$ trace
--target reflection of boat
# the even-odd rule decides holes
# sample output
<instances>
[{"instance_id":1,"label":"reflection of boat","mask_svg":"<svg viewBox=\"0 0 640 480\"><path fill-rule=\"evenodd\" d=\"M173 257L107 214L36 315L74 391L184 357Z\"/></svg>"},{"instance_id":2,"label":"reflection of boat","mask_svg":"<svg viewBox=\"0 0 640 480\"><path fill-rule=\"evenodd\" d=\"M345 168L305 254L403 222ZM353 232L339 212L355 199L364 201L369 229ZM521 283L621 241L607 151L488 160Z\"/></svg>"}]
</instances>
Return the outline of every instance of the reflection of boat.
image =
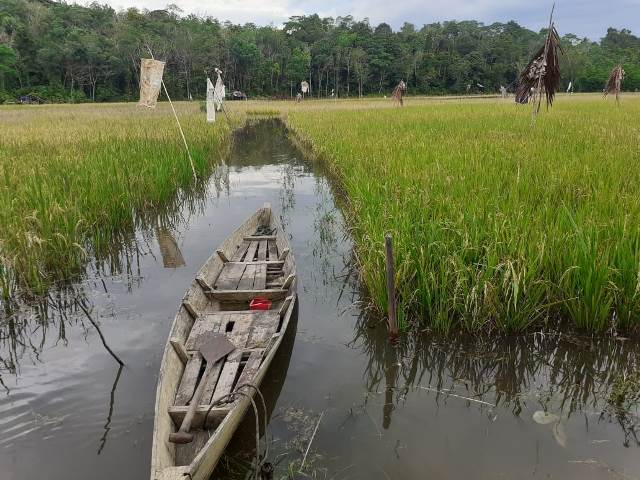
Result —
<instances>
[{"instance_id":1,"label":"reflection of boat","mask_svg":"<svg viewBox=\"0 0 640 480\"><path fill-rule=\"evenodd\" d=\"M293 313L296 301L296 281L293 255L289 254L288 241L277 218L271 214L271 206L265 205L234 232L202 267L185 295L174 321L164 353L157 387L152 455L151 479L161 480L190 478L196 480L208 478L240 423L254 393L254 388L243 388L247 383L259 387L281 343ZM235 349L222 360L209 367L198 351L217 333L234 344ZM194 439L191 443L177 444L169 442L170 434L175 433L190 409L191 399L202 392L192 422ZM273 302L269 310L249 310L249 302L259 296Z\"/></svg>"},{"instance_id":2,"label":"reflection of boat","mask_svg":"<svg viewBox=\"0 0 640 480\"><path fill-rule=\"evenodd\" d=\"M185 265L184 259L176 240L168 229L163 227L156 227L156 235L163 261L164 268L177 268Z\"/></svg>"}]
</instances>

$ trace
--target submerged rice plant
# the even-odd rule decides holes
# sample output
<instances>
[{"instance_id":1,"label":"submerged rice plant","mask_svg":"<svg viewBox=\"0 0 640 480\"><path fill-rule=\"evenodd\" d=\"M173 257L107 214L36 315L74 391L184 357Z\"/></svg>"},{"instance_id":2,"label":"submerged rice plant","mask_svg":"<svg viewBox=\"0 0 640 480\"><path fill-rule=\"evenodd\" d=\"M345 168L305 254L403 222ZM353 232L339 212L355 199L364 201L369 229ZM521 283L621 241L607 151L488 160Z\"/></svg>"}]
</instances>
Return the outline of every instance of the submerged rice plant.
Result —
<instances>
[{"instance_id":1,"label":"submerged rice plant","mask_svg":"<svg viewBox=\"0 0 640 480\"><path fill-rule=\"evenodd\" d=\"M287 122L298 138L328 163L348 201L348 210L362 275L374 304L386 311L383 239L385 232L393 233L400 306L408 320L446 331L457 325L475 331L488 328L520 330L530 326L567 324L595 331L636 328L640 321L640 122L640 98L630 96L622 109L593 98L560 96L551 114L543 114L535 126L530 123L530 110L503 101L447 103L383 110L319 109L289 112Z\"/></svg>"},{"instance_id":2,"label":"submerged rice plant","mask_svg":"<svg viewBox=\"0 0 640 480\"><path fill-rule=\"evenodd\" d=\"M131 105L36 106L0 107L0 288L5 299L15 284L41 293L54 280L65 279L79 272L89 255L108 248L114 236L125 228L135 228L143 212L157 209L181 188L193 184L192 172L168 105L161 104L153 111ZM179 104L179 114L190 145L195 167L200 177L207 178L212 166L222 158L230 130L225 121L209 125L193 104Z\"/></svg>"}]
</instances>

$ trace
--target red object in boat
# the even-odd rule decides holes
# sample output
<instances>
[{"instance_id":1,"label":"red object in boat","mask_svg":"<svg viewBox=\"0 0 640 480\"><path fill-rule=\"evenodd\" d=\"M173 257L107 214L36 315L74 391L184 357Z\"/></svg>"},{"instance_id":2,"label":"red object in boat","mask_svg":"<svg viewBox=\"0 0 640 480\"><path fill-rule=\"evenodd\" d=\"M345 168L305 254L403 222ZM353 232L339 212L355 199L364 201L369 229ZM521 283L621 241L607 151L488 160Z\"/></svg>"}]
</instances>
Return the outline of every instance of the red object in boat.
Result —
<instances>
[{"instance_id":1,"label":"red object in boat","mask_svg":"<svg viewBox=\"0 0 640 480\"><path fill-rule=\"evenodd\" d=\"M272 302L271 300L265 298L259 297L255 297L250 303L250 310L268 310L271 308Z\"/></svg>"}]
</instances>

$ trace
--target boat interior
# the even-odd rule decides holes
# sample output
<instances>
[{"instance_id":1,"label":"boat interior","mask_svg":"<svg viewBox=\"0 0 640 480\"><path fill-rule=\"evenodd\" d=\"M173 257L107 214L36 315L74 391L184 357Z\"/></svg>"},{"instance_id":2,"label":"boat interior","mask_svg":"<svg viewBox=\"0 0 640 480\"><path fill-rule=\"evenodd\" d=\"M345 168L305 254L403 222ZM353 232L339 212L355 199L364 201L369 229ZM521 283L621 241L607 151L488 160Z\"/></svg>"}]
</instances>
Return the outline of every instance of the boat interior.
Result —
<instances>
[{"instance_id":1,"label":"boat interior","mask_svg":"<svg viewBox=\"0 0 640 480\"><path fill-rule=\"evenodd\" d=\"M184 466L192 463L242 397L231 393L245 384L258 385L262 377L261 367L270 350L280 342L294 304L295 275L293 261L279 223L270 221L270 212L263 209L253 226L251 234L235 235L230 245L217 251L209 262L218 264L218 268L202 268L191 288L200 290L198 298L204 293L207 302L198 301L198 307L189 301L195 297L187 292L182 307L192 319L190 327L182 328L182 338L173 331L170 343L184 365L182 374L176 377L174 393L168 409L173 431L179 429L197 390L200 382L205 382L191 426L195 439L192 443L175 445L174 466ZM209 374L205 376L207 362L199 352L201 348L213 334L224 334L236 349L212 366Z\"/></svg>"}]
</instances>

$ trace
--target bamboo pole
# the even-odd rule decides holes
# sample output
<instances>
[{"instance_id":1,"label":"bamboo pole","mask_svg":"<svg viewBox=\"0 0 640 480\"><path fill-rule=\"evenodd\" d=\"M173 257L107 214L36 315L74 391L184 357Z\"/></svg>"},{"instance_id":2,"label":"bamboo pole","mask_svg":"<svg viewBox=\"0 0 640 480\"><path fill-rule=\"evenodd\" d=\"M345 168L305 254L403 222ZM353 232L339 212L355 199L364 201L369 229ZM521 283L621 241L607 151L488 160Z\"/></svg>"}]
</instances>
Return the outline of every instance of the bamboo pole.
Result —
<instances>
[{"instance_id":1,"label":"bamboo pole","mask_svg":"<svg viewBox=\"0 0 640 480\"><path fill-rule=\"evenodd\" d=\"M170 104L173 114L178 125L181 136L186 150L192 171L193 175L194 181L197 182L197 177L194 165L186 139L178 117L175 109L167 90L165 83L163 79L160 79L166 96ZM147 48L151 57L155 60L152 52L149 46L147 44Z\"/></svg>"},{"instance_id":2,"label":"bamboo pole","mask_svg":"<svg viewBox=\"0 0 640 480\"><path fill-rule=\"evenodd\" d=\"M535 123L536 118L541 106L542 82L543 75L539 74L538 83L533 101L532 118L532 123ZM549 27L546 40L545 41L545 46L543 54L543 59L547 60L546 59L549 47L549 40L553 27L553 16L555 8L555 3L554 3L551 11L549 23ZM537 97L537 107L536 104L536 95Z\"/></svg>"},{"instance_id":3,"label":"bamboo pole","mask_svg":"<svg viewBox=\"0 0 640 480\"><path fill-rule=\"evenodd\" d=\"M386 265L386 282L388 301L388 322L389 334L392 339L398 336L397 321L397 311L395 291L395 274L393 253L392 242L392 238L390 234L386 234L385 237Z\"/></svg>"}]
</instances>

